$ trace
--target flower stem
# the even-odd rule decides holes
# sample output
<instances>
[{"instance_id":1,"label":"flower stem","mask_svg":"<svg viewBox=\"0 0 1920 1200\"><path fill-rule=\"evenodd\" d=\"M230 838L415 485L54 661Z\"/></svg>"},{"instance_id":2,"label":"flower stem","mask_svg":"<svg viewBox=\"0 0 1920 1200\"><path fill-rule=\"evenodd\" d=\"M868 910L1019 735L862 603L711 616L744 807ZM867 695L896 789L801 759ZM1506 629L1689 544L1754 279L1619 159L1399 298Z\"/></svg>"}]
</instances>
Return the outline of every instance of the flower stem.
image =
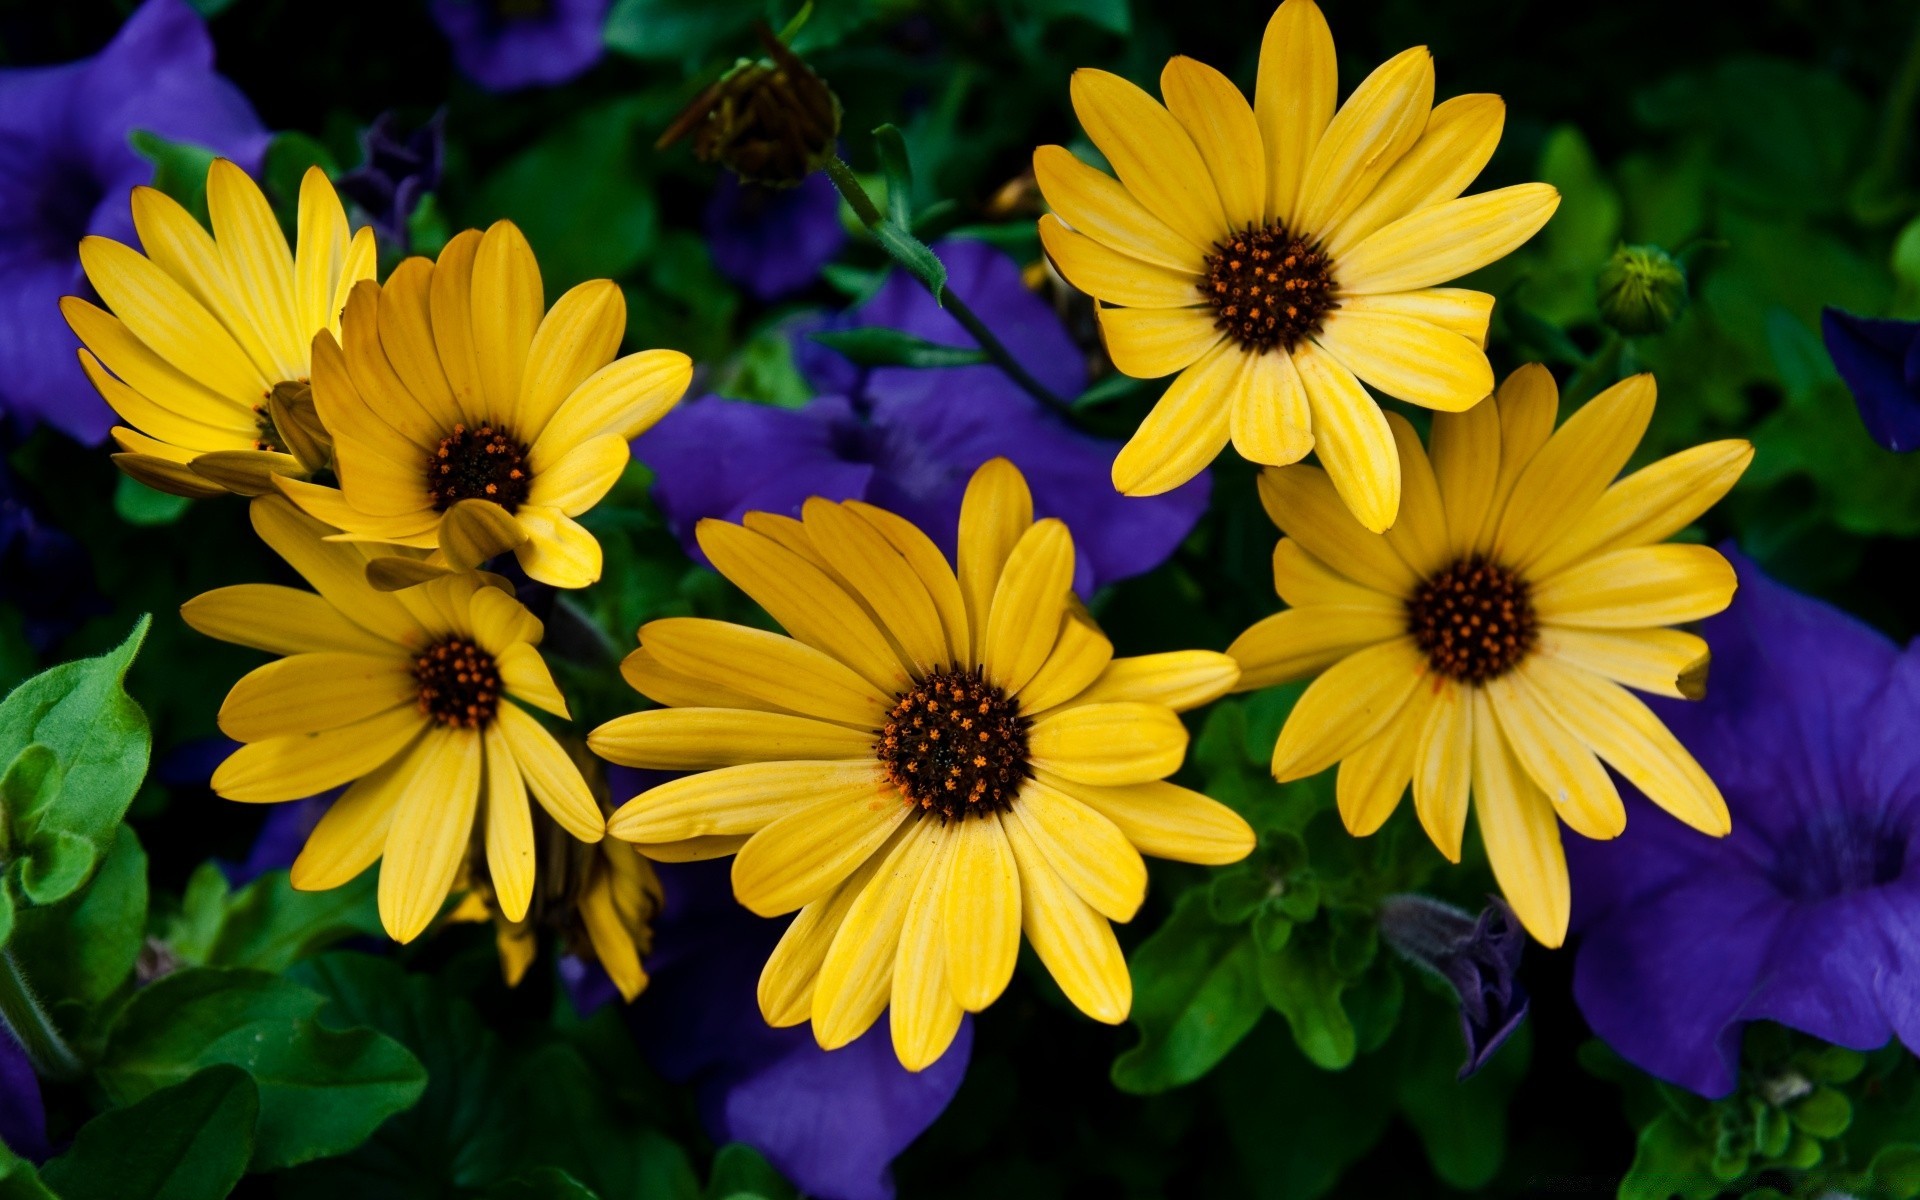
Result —
<instances>
[{"instance_id":1,"label":"flower stem","mask_svg":"<svg viewBox=\"0 0 1920 1200\"><path fill-rule=\"evenodd\" d=\"M1018 386L1043 404L1061 413L1069 412L1071 405L1048 389L1024 367L964 302L943 282L936 285L893 248L904 241L931 257L931 252L913 238L911 233L890 220L875 203L850 167L837 154L825 163L825 172L863 225L877 234L881 245L927 287L934 297L974 339L982 352Z\"/></svg>"},{"instance_id":2,"label":"flower stem","mask_svg":"<svg viewBox=\"0 0 1920 1200\"><path fill-rule=\"evenodd\" d=\"M24 1050L37 1074L49 1080L66 1080L80 1077L85 1065L68 1044L34 994L11 947L0 951L0 1017Z\"/></svg>"}]
</instances>

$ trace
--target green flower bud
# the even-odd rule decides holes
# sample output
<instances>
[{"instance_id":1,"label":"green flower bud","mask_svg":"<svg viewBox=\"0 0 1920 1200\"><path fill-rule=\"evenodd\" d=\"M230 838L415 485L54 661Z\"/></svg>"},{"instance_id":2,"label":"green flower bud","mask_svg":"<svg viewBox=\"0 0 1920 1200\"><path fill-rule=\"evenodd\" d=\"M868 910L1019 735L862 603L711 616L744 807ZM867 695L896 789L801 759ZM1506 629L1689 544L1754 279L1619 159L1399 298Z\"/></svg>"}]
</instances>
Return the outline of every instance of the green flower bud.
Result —
<instances>
[{"instance_id":1,"label":"green flower bud","mask_svg":"<svg viewBox=\"0 0 1920 1200\"><path fill-rule=\"evenodd\" d=\"M1668 329L1686 308L1687 284L1685 269L1659 246L1621 246L1614 252L1597 277L1598 304L1602 318L1610 327L1627 336L1661 333Z\"/></svg>"},{"instance_id":2,"label":"green flower bud","mask_svg":"<svg viewBox=\"0 0 1920 1200\"><path fill-rule=\"evenodd\" d=\"M675 120L655 146L660 149L691 135L695 154L701 161L720 163L748 182L775 187L794 187L823 166L835 154L843 109L830 87L764 26L758 31L769 57L758 60L741 59L726 75L703 91Z\"/></svg>"}]
</instances>

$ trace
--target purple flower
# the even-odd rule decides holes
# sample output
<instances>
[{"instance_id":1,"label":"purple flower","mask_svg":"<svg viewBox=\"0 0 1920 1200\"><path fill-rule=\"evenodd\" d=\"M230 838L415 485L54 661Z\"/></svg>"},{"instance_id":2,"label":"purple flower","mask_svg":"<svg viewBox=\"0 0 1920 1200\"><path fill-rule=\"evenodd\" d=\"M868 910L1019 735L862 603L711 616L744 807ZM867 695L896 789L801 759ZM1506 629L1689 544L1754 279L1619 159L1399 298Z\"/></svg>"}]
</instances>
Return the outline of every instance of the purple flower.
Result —
<instances>
[{"instance_id":1,"label":"purple flower","mask_svg":"<svg viewBox=\"0 0 1920 1200\"><path fill-rule=\"evenodd\" d=\"M1706 1096L1725 1095L1735 1085L1742 1030L1747 1021L1770 1020L1850 1048L1875 1049L1894 1037L1920 1050L1920 715L1920 644L1905 651L1847 615L1776 584L1729 547L1741 581L1735 604L1703 625L1714 658L1708 694L1701 702L1648 701L1722 788L1733 815L1733 832L1723 840L1706 837L1656 813L1635 797L1625 836L1609 843L1570 839L1575 929L1583 933L1575 971L1575 997L1593 1030L1636 1066Z\"/></svg>"},{"instance_id":2,"label":"purple flower","mask_svg":"<svg viewBox=\"0 0 1920 1200\"><path fill-rule=\"evenodd\" d=\"M1822 331L1829 356L1854 397L1862 419L1872 439L1888 450L1906 452L1920 447L1920 322L1858 317L1830 307L1823 310Z\"/></svg>"},{"instance_id":3,"label":"purple flower","mask_svg":"<svg viewBox=\"0 0 1920 1200\"><path fill-rule=\"evenodd\" d=\"M37 1076L26 1053L4 1023L0 1021L0 1142L17 1154L36 1162L43 1161L49 1154L44 1103Z\"/></svg>"},{"instance_id":4,"label":"purple flower","mask_svg":"<svg viewBox=\"0 0 1920 1200\"><path fill-rule=\"evenodd\" d=\"M803 336L795 338L795 359L821 395L800 409L783 409L709 396L682 406L635 443L635 452L656 474L655 497L689 554L705 562L693 538L694 526L706 516L734 520L754 509L797 515L807 497L861 498L913 520L951 556L964 485L982 462L1004 455L1027 477L1039 514L1065 519L1078 548L1076 588L1083 593L1160 565L1184 539L1206 506L1210 483L1204 476L1162 497L1124 498L1112 488L1109 471L1120 444L1083 434L1043 408L991 364L932 369L893 367L863 368ZM954 239L935 248L949 270L949 285L1038 379L1058 396L1076 396L1086 383L1083 356L1048 306L1023 285L1017 263L984 242ZM824 328L885 327L944 345L971 346L969 335L913 279L896 271L864 305L824 321Z\"/></svg>"},{"instance_id":5,"label":"purple flower","mask_svg":"<svg viewBox=\"0 0 1920 1200\"><path fill-rule=\"evenodd\" d=\"M1464 1079L1481 1069L1527 1017L1531 1001L1516 977L1527 937L1507 902L1495 896L1479 916L1423 895L1404 894L1389 897L1380 904L1379 921L1381 936L1401 954L1446 982L1458 997L1466 1058L1458 1076Z\"/></svg>"},{"instance_id":6,"label":"purple flower","mask_svg":"<svg viewBox=\"0 0 1920 1200\"><path fill-rule=\"evenodd\" d=\"M87 233L135 243L128 190L153 178L153 166L129 144L135 130L211 148L253 171L270 139L243 94L213 70L213 45L203 23L184 0L146 0L99 55L82 61L47 67L0 69L0 359L0 415L13 415L28 427L43 421L84 442L103 439L114 417L78 367L75 339L60 316L57 303L64 294L88 294L76 247Z\"/></svg>"},{"instance_id":7,"label":"purple flower","mask_svg":"<svg viewBox=\"0 0 1920 1200\"><path fill-rule=\"evenodd\" d=\"M409 244L409 220L422 198L439 185L443 163L445 110L441 109L422 125L406 132L394 111L382 112L361 136L364 157L360 166L340 176L336 183L337 191L367 212L378 234L405 250Z\"/></svg>"},{"instance_id":8,"label":"purple flower","mask_svg":"<svg viewBox=\"0 0 1920 1200\"><path fill-rule=\"evenodd\" d=\"M805 288L818 277L821 267L836 257L848 239L839 219L839 193L823 173L815 173L793 188L775 188L741 182L731 171L722 173L704 213L703 223L713 261L721 273L762 301L771 301Z\"/></svg>"},{"instance_id":9,"label":"purple flower","mask_svg":"<svg viewBox=\"0 0 1920 1200\"><path fill-rule=\"evenodd\" d=\"M806 1027L775 1029L764 1023L756 997L756 981L786 922L758 919L734 901L726 862L657 865L667 902L654 927L654 950L647 963L651 981L632 1009L633 1026L651 1062L667 1077L693 1085L705 1125L715 1141L742 1141L756 1148L805 1194L828 1200L889 1200L895 1194L889 1164L945 1110L965 1075L972 1035L971 1018L965 1019L952 1047L936 1064L915 1075L898 1064L884 1020L842 1050L822 1051Z\"/></svg>"},{"instance_id":10,"label":"purple flower","mask_svg":"<svg viewBox=\"0 0 1920 1200\"><path fill-rule=\"evenodd\" d=\"M507 92L538 85L549 86L564 83L584 73L598 61L603 51L602 32L611 0L431 0L432 14L452 45L453 56L461 71L491 92Z\"/></svg>"}]
</instances>

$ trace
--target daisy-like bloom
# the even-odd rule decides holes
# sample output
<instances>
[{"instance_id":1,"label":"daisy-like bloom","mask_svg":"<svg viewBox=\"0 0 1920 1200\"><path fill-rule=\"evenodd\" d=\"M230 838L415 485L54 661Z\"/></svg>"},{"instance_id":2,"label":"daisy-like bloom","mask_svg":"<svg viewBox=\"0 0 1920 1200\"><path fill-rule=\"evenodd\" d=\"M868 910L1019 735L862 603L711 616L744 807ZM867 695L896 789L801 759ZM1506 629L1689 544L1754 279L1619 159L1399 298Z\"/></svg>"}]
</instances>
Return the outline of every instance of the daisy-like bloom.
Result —
<instances>
[{"instance_id":1,"label":"daisy-like bloom","mask_svg":"<svg viewBox=\"0 0 1920 1200\"><path fill-rule=\"evenodd\" d=\"M1252 849L1253 832L1237 814L1204 796L1162 781L1182 763L1188 735L1175 713L1223 694L1239 675L1228 656L1199 650L1121 659L1072 598L1073 544L1061 521L1034 521L1025 480L1004 458L978 470L962 504L956 568L912 522L862 502L809 501L801 519L750 512L741 526L709 519L698 530L708 558L793 635L680 617L648 623L622 669L630 684L666 708L615 719L588 739L602 757L632 766L700 772L645 791L615 812L608 831L664 861L734 856L734 894L763 917L798 912L759 980L761 1013L776 1027L812 1021L817 1042L830 1050L854 1041L891 1005L891 1037L902 1065L919 1071L941 1058L967 1012L986 1008L1010 981L1022 931L1068 997L1090 1017L1118 1024L1130 1010L1132 983L1109 921L1128 921L1143 900L1147 876L1140 852L1202 864L1237 861Z\"/></svg>"},{"instance_id":2,"label":"daisy-like bloom","mask_svg":"<svg viewBox=\"0 0 1920 1200\"><path fill-rule=\"evenodd\" d=\"M377 251L370 228L353 233L331 183L317 167L306 172L299 196L297 250L290 251L278 221L258 185L235 163L217 158L209 168L206 190L211 235L177 202L151 186L132 189L133 223L145 253L103 236L83 238L78 252L87 277L111 312L72 295L61 300L61 312L83 343L80 364L110 406L129 425L112 428L120 469L151 487L186 497L270 493L275 475L306 475L327 465L331 451L311 398L310 346L317 331L338 331L341 309L355 283L374 277Z\"/></svg>"},{"instance_id":3,"label":"daisy-like bloom","mask_svg":"<svg viewBox=\"0 0 1920 1200\"><path fill-rule=\"evenodd\" d=\"M251 507L259 536L316 590L250 583L218 589L183 604L182 618L205 635L285 656L246 675L232 689L218 715L222 731L245 744L215 770L211 787L224 798L246 802L293 801L350 783L317 824L291 868L291 883L304 891L339 887L383 857L377 896L384 926L396 941L411 941L438 914L466 859L477 821L497 907L511 920L525 917L535 889L536 848L529 792L556 824L580 842L596 842L605 831L602 811L564 748L517 701L564 718L568 709L538 651L543 625L506 591L476 573L443 576L404 592L380 593L366 581L367 552L359 545L326 539L332 531L279 497L261 497Z\"/></svg>"},{"instance_id":4,"label":"daisy-like bloom","mask_svg":"<svg viewBox=\"0 0 1920 1200\"><path fill-rule=\"evenodd\" d=\"M1325 471L1305 465L1267 470L1259 481L1261 500L1283 536L1274 553L1275 587L1289 608L1252 626L1228 650L1241 665L1243 690L1315 675L1277 739L1272 770L1284 782L1339 764L1337 806L1352 833L1370 835L1388 818L1411 782L1417 816L1442 854L1458 862L1470 798L1495 876L1528 932L1545 945L1561 944L1570 918L1568 873L1556 817L1583 836L1607 840L1624 830L1625 810L1605 763L1678 820L1715 837L1730 831L1728 810L1716 785L1648 707L1626 689L1691 700L1704 694L1708 650L1700 636L1668 627L1723 611L1736 591L1735 571L1718 551L1704 545L1660 544L1723 497L1751 461L1752 447L1742 439L1708 443L1669 457L1614 482L1642 437L1656 402L1652 376L1635 376L1601 393L1554 430L1559 398L1550 373L1536 364L1514 372L1489 404L1435 418L1430 456L1405 418L1389 415L1408 494L1398 521L1386 535L1369 532L1342 506Z\"/></svg>"},{"instance_id":5,"label":"daisy-like bloom","mask_svg":"<svg viewBox=\"0 0 1920 1200\"><path fill-rule=\"evenodd\" d=\"M429 557L377 557L373 579L383 587L407 586L444 572L467 570L511 549L528 577L558 587L581 588L599 579L602 561L599 543L573 519L597 503L619 478L630 457L628 442L677 403L691 379L691 361L678 351L652 350L615 358L626 328L626 307L619 286L606 278L577 285L545 310L540 270L522 232L503 220L485 231L467 230L450 241L435 262L419 256L402 261L384 285L356 285L348 299L337 342L331 334L314 340L314 400L334 442L339 489L283 479L279 485L301 508L341 531L340 537L433 551Z\"/></svg>"},{"instance_id":6,"label":"daisy-like bloom","mask_svg":"<svg viewBox=\"0 0 1920 1200\"><path fill-rule=\"evenodd\" d=\"M1087 68L1074 73L1070 93L1081 124L1119 176L1117 181L1054 145L1035 151L1035 177L1053 212L1039 222L1045 249L1066 280L1101 301L1100 324L1115 366L1139 378L1179 375L1113 464L1113 484L1128 495L1159 494L1192 478L1230 441L1251 462L1286 466L1314 449L1342 499L1367 529L1382 531L1394 521L1401 493L1399 460L1383 413L1362 385L1440 411L1466 410L1490 393L1494 381L1483 347L1493 297L1439 286L1510 253L1543 225L1559 203L1553 187L1530 183L1462 198L1500 141L1505 109L1496 95L1467 95L1433 106L1434 72L1427 48L1411 48L1376 69L1336 112L1335 52L1326 21L1312 0L1285 0L1266 28L1253 105L1219 71L1183 56L1170 60L1160 79L1165 106L1122 77Z\"/></svg>"}]
</instances>

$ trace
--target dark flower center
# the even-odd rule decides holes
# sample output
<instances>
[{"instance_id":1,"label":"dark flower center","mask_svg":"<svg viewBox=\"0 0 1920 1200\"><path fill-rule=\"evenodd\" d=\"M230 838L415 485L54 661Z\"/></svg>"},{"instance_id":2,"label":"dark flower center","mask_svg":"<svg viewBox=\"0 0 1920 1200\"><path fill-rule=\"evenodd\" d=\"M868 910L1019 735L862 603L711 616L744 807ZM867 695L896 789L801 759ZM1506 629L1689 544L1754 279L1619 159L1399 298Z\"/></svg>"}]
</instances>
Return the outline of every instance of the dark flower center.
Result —
<instances>
[{"instance_id":1,"label":"dark flower center","mask_svg":"<svg viewBox=\"0 0 1920 1200\"><path fill-rule=\"evenodd\" d=\"M1504 674L1518 664L1537 644L1538 629L1528 583L1514 572L1477 555L1460 560L1421 583L1407 603L1408 629L1436 672L1464 683L1481 683Z\"/></svg>"},{"instance_id":2,"label":"dark flower center","mask_svg":"<svg viewBox=\"0 0 1920 1200\"><path fill-rule=\"evenodd\" d=\"M418 686L418 708L441 725L472 729L483 728L497 712L502 684L495 659L472 642L457 636L438 641L414 659L413 674Z\"/></svg>"},{"instance_id":3,"label":"dark flower center","mask_svg":"<svg viewBox=\"0 0 1920 1200\"><path fill-rule=\"evenodd\" d=\"M489 424L470 429L456 423L452 433L443 439L427 461L427 488L435 510L444 512L463 499L484 499L498 504L512 513L528 498L531 479L526 463L527 448L504 429Z\"/></svg>"},{"instance_id":4,"label":"dark flower center","mask_svg":"<svg viewBox=\"0 0 1920 1200\"><path fill-rule=\"evenodd\" d=\"M939 813L945 821L1009 810L1023 780L1028 777L1028 719L1000 688L983 680L978 669L936 671L912 689L898 697L875 749L891 780L909 802Z\"/></svg>"},{"instance_id":5,"label":"dark flower center","mask_svg":"<svg viewBox=\"0 0 1920 1200\"><path fill-rule=\"evenodd\" d=\"M1291 233L1278 222L1261 229L1248 228L1217 243L1208 261L1202 290L1215 312L1215 324L1249 350L1264 352L1272 349L1289 350L1321 328L1327 313L1337 307L1330 259L1311 238Z\"/></svg>"},{"instance_id":6,"label":"dark flower center","mask_svg":"<svg viewBox=\"0 0 1920 1200\"><path fill-rule=\"evenodd\" d=\"M1908 833L1896 823L1866 813L1830 811L1818 814L1779 847L1772 874L1777 887L1795 900L1816 901L1887 885L1899 879L1905 870L1909 842Z\"/></svg>"}]
</instances>

